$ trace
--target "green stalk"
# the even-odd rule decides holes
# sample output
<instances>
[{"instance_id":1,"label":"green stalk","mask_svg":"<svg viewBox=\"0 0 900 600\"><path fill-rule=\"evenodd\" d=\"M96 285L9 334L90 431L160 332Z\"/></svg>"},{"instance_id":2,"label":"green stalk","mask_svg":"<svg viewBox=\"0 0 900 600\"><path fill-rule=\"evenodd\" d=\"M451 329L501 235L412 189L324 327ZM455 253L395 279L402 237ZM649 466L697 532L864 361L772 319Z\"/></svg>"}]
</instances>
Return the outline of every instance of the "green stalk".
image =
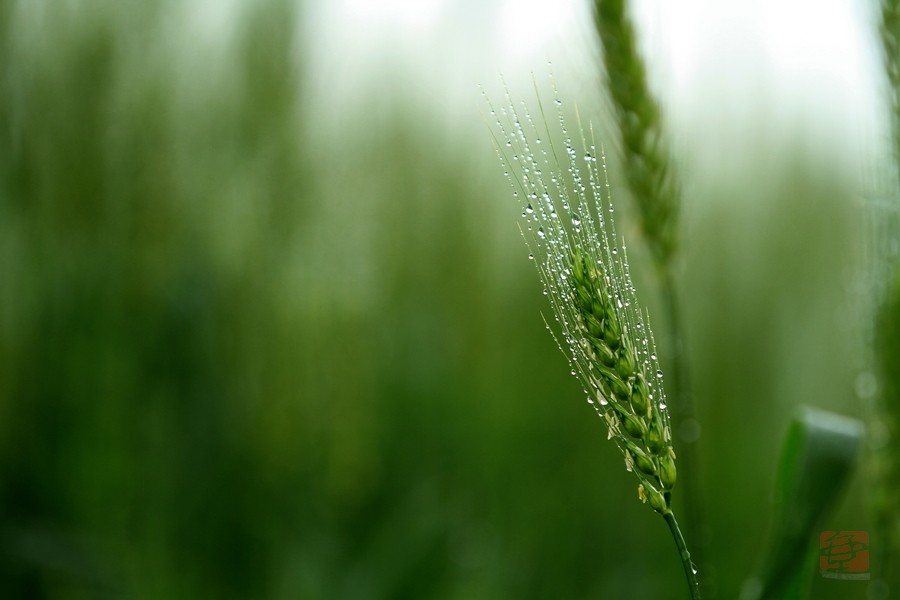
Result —
<instances>
[{"instance_id":1,"label":"green stalk","mask_svg":"<svg viewBox=\"0 0 900 600\"><path fill-rule=\"evenodd\" d=\"M880 376L880 391L874 398L874 417L886 433L886 440L882 446L873 449L872 458L873 490L871 503L875 519L875 526L884 548L877 558L879 570L890 589L900 586L900 577L896 568L900 565L900 519L897 512L897 504L900 497L900 440L900 377L897 373L896 363L900 355L900 263L888 250L890 243L897 238L898 207L895 186L893 204L886 215L879 214L873 215L879 229L867 232L876 239L877 250L871 283L876 305L873 327L875 372ZM883 54L883 65L888 87L894 166L894 185L900 180L900 0L881 0L880 38ZM886 290L881 295L877 292L879 288Z\"/></svg>"},{"instance_id":2,"label":"green stalk","mask_svg":"<svg viewBox=\"0 0 900 600\"><path fill-rule=\"evenodd\" d=\"M660 292L664 302L665 318L669 327L671 362L671 374L668 380L669 391L676 400L673 404L674 432L678 445L679 458L686 466L682 471L683 475L681 480L685 501L683 505L687 531L694 544L696 563L702 564L703 555L702 504L697 499L702 498L701 483L697 466L699 462L699 452L697 435L685 436L684 431L686 422L696 427L696 415L692 392L679 303L675 279L671 268L667 268L663 275Z\"/></svg>"},{"instance_id":3,"label":"green stalk","mask_svg":"<svg viewBox=\"0 0 900 600\"><path fill-rule=\"evenodd\" d=\"M681 314L674 274L681 206L681 191L665 140L662 112L648 85L645 65L638 52L635 29L629 17L627 0L595 0L595 23L602 47L607 89L620 135L626 179L634 201L643 233L660 278L660 290L669 339L671 394L674 400L673 427L684 474L683 483L687 529L695 545L696 563L703 565L703 498L696 436L684 439L685 425L697 426L696 410L691 393Z\"/></svg>"},{"instance_id":4,"label":"green stalk","mask_svg":"<svg viewBox=\"0 0 900 600\"><path fill-rule=\"evenodd\" d=\"M691 560L691 555L687 547L683 536L674 514L671 510L662 514L669 527L677 547L681 559L692 600L698 600L701 598L699 584L694 567Z\"/></svg>"}]
</instances>

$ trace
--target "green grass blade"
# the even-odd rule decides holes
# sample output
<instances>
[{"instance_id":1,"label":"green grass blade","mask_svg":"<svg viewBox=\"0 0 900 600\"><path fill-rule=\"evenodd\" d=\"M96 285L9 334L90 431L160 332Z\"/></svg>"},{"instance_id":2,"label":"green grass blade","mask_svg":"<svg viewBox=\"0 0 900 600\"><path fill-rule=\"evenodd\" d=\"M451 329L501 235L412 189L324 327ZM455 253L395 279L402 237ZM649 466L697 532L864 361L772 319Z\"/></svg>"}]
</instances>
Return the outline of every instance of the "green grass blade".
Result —
<instances>
[{"instance_id":1,"label":"green grass blade","mask_svg":"<svg viewBox=\"0 0 900 600\"><path fill-rule=\"evenodd\" d=\"M863 424L855 419L816 409L805 407L792 423L786 438L780 464L775 496L775 519L768 552L760 575L746 583L742 600L804 598L810 579L816 529L847 482L857 462L863 434Z\"/></svg>"}]
</instances>

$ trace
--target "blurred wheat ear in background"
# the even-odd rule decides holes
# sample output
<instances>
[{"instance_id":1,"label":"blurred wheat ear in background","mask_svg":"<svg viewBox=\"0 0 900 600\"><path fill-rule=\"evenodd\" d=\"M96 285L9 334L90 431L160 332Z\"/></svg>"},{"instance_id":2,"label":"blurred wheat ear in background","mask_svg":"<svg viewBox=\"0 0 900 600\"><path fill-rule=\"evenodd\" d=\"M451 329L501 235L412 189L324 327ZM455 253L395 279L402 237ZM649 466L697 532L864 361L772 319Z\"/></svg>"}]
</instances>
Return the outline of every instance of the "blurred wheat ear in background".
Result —
<instances>
[{"instance_id":1,"label":"blurred wheat ear in background","mask_svg":"<svg viewBox=\"0 0 900 600\"><path fill-rule=\"evenodd\" d=\"M659 104L650 91L646 67L639 53L635 29L629 12L631 4L625 0L597 0L594 4L594 22L601 46L605 89L614 113L626 182L637 211L643 235L639 241L649 246L658 274L659 293L664 307L663 325L667 341L665 345L671 361L669 388L673 401L673 427L683 465L682 476L684 500L683 508L688 536L696 547L695 562L703 568L703 550L709 533L706 524L698 445L699 428L690 381L690 365L684 339L683 314L679 299L681 195L677 171L668 146L663 117Z\"/></svg>"}]
</instances>

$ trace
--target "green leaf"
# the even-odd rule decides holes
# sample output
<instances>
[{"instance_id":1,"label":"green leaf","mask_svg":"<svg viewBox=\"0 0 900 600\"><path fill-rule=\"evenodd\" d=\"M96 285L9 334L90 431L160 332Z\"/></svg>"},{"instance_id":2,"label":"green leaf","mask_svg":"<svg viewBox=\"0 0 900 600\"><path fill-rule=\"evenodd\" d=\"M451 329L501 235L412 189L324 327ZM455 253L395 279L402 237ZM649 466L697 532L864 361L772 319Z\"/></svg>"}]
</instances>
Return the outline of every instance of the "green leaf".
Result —
<instances>
[{"instance_id":1,"label":"green leaf","mask_svg":"<svg viewBox=\"0 0 900 600\"><path fill-rule=\"evenodd\" d=\"M780 464L775 496L775 519L768 552L760 574L746 582L741 596L742 600L795 599L806 597L812 569L813 554L816 548L815 537L822 520L842 491L855 467L863 434L863 425L859 420L805 406L793 421L787 435Z\"/></svg>"}]
</instances>

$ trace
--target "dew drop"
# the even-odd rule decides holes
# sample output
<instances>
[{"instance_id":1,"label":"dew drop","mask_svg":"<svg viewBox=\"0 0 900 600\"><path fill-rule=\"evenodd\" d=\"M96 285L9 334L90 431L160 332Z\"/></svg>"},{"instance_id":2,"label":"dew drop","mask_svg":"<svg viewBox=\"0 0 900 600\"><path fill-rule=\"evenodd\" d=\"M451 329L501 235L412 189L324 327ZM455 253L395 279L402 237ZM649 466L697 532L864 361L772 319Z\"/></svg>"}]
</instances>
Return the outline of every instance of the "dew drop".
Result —
<instances>
[{"instance_id":1,"label":"dew drop","mask_svg":"<svg viewBox=\"0 0 900 600\"><path fill-rule=\"evenodd\" d=\"M651 360L656 361L657 359L657 355L654 353L650 355Z\"/></svg>"},{"instance_id":2,"label":"dew drop","mask_svg":"<svg viewBox=\"0 0 900 600\"><path fill-rule=\"evenodd\" d=\"M663 378L663 374L661 370L657 370L656 373L657 378L661 379Z\"/></svg>"},{"instance_id":3,"label":"dew drop","mask_svg":"<svg viewBox=\"0 0 900 600\"><path fill-rule=\"evenodd\" d=\"M525 210L526 213L531 214L535 211L534 210L530 202L526 207Z\"/></svg>"},{"instance_id":4,"label":"dew drop","mask_svg":"<svg viewBox=\"0 0 900 600\"><path fill-rule=\"evenodd\" d=\"M594 158L590 153L586 153L584 156L584 160L587 162L590 162L594 160Z\"/></svg>"},{"instance_id":5,"label":"dew drop","mask_svg":"<svg viewBox=\"0 0 900 600\"><path fill-rule=\"evenodd\" d=\"M554 103L556 106L560 106L562 105L562 101L560 99L556 99L555 98Z\"/></svg>"},{"instance_id":6,"label":"dew drop","mask_svg":"<svg viewBox=\"0 0 900 600\"><path fill-rule=\"evenodd\" d=\"M542 227L539 227L537 231L537 235L542 239L544 239L546 238L546 234L543 229Z\"/></svg>"},{"instance_id":7,"label":"dew drop","mask_svg":"<svg viewBox=\"0 0 900 600\"><path fill-rule=\"evenodd\" d=\"M528 259L531 260L535 259L534 258L534 255L531 253L528 254Z\"/></svg>"},{"instance_id":8,"label":"dew drop","mask_svg":"<svg viewBox=\"0 0 900 600\"><path fill-rule=\"evenodd\" d=\"M571 216L572 224L577 227L581 225L581 220L579 215L573 213Z\"/></svg>"},{"instance_id":9,"label":"dew drop","mask_svg":"<svg viewBox=\"0 0 900 600\"><path fill-rule=\"evenodd\" d=\"M666 410L667 408L667 404L664 402L660 402L659 405L660 410Z\"/></svg>"}]
</instances>

